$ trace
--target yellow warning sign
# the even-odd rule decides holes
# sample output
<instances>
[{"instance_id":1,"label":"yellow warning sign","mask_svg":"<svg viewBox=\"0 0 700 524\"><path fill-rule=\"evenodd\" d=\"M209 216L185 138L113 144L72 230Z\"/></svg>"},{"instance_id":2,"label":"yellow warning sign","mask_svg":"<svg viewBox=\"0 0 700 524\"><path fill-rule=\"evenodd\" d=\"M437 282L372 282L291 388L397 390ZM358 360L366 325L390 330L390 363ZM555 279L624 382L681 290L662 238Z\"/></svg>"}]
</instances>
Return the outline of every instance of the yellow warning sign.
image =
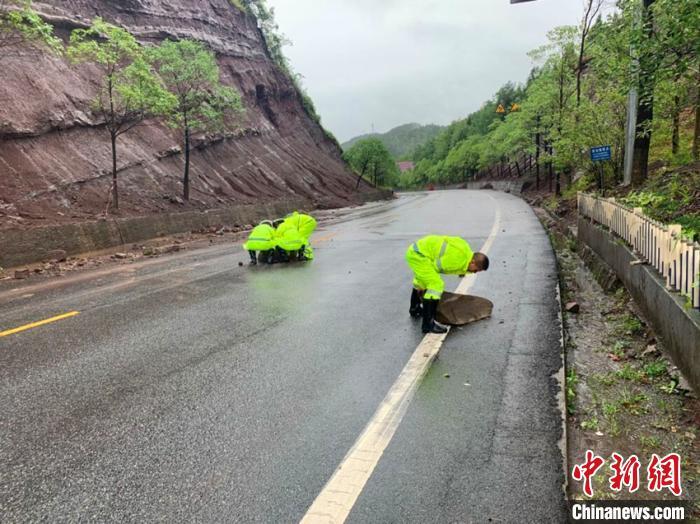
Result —
<instances>
[{"instance_id":1,"label":"yellow warning sign","mask_svg":"<svg viewBox=\"0 0 700 524\"><path fill-rule=\"evenodd\" d=\"M502 114L506 112L504 106L501 104L500 103L496 111L497 113Z\"/></svg>"},{"instance_id":2,"label":"yellow warning sign","mask_svg":"<svg viewBox=\"0 0 700 524\"><path fill-rule=\"evenodd\" d=\"M521 108L521 106L519 104L515 103L513 103L511 107L510 112L516 112L520 110Z\"/></svg>"}]
</instances>

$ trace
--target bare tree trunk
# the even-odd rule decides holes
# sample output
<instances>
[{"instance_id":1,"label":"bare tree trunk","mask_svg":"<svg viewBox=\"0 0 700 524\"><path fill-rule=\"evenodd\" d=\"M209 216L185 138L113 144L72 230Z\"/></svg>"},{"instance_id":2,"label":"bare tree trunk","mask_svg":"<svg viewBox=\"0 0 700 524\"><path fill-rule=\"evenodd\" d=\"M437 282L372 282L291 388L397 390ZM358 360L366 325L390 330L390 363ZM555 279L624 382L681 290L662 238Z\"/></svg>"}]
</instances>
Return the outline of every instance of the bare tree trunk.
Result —
<instances>
[{"instance_id":1,"label":"bare tree trunk","mask_svg":"<svg viewBox=\"0 0 700 524\"><path fill-rule=\"evenodd\" d=\"M539 117L537 118L538 126L538 131L536 135L536 151L535 156L536 178L536 189L539 190L540 188L540 159L541 139L541 135L539 131Z\"/></svg>"},{"instance_id":2,"label":"bare tree trunk","mask_svg":"<svg viewBox=\"0 0 700 524\"><path fill-rule=\"evenodd\" d=\"M579 52L576 80L576 107L580 107L582 78L585 54L585 49L586 41L595 18L602 6L603 2L602 0L587 0L587 6L581 29L581 38Z\"/></svg>"},{"instance_id":3,"label":"bare tree trunk","mask_svg":"<svg viewBox=\"0 0 700 524\"><path fill-rule=\"evenodd\" d=\"M679 147L679 139L680 117L680 98L677 94L674 98L674 104L672 120L672 154L675 155L678 153Z\"/></svg>"},{"instance_id":4,"label":"bare tree trunk","mask_svg":"<svg viewBox=\"0 0 700 524\"><path fill-rule=\"evenodd\" d=\"M112 186L113 200L115 209L119 209L118 189L117 182L117 147L116 145L117 137L116 133L112 132L110 134L111 138L112 156Z\"/></svg>"},{"instance_id":5,"label":"bare tree trunk","mask_svg":"<svg viewBox=\"0 0 700 524\"><path fill-rule=\"evenodd\" d=\"M695 115L695 125L692 152L694 160L700 160L700 89L699 87L696 100Z\"/></svg>"},{"instance_id":6,"label":"bare tree trunk","mask_svg":"<svg viewBox=\"0 0 700 524\"><path fill-rule=\"evenodd\" d=\"M556 177L555 192L556 196L561 196L561 181L560 179L561 175L559 170L558 169L556 173Z\"/></svg>"},{"instance_id":7,"label":"bare tree trunk","mask_svg":"<svg viewBox=\"0 0 700 524\"><path fill-rule=\"evenodd\" d=\"M545 150L550 156L547 161L548 181L548 189L550 193L553 192L553 163L551 157L552 152L552 148L551 144L545 143Z\"/></svg>"},{"instance_id":8,"label":"bare tree trunk","mask_svg":"<svg viewBox=\"0 0 700 524\"><path fill-rule=\"evenodd\" d=\"M190 181L189 173L190 167L190 130L187 125L185 128L185 167L184 178L183 182L184 190L183 196L185 201L189 201L190 195L190 189L189 185Z\"/></svg>"}]
</instances>

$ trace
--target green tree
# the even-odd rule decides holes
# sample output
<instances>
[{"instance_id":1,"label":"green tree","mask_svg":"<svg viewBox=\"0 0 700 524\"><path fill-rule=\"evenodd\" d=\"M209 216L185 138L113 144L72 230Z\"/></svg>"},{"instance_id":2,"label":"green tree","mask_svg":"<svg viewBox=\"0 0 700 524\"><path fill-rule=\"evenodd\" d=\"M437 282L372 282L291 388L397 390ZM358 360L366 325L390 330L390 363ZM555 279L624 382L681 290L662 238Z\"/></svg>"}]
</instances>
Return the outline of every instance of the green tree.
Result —
<instances>
[{"instance_id":1,"label":"green tree","mask_svg":"<svg viewBox=\"0 0 700 524\"><path fill-rule=\"evenodd\" d=\"M42 47L58 54L62 53L63 47L61 40L54 35L53 26L45 22L31 7L31 2L19 0L0 0L0 57L7 54L10 49L25 45L30 45Z\"/></svg>"},{"instance_id":2,"label":"green tree","mask_svg":"<svg viewBox=\"0 0 700 524\"><path fill-rule=\"evenodd\" d=\"M238 118L243 112L243 106L240 94L234 89L223 85L220 80L220 70L214 53L206 48L202 43L190 40L172 41L168 40L150 51L150 55L166 87L175 98L176 102L168 114L169 124L183 132L185 161L183 183L183 194L185 201L190 199L190 168L191 134L197 132L221 132L235 125Z\"/></svg>"},{"instance_id":3,"label":"green tree","mask_svg":"<svg viewBox=\"0 0 700 524\"><path fill-rule=\"evenodd\" d=\"M98 66L100 73L98 93L93 102L93 110L99 114L110 136L112 155L112 185L111 198L115 209L119 209L119 196L117 180L117 139L151 116L159 115L169 111L176 101L165 89L145 58L143 48L129 32L98 18L93 21L91 28L74 30L71 35L68 56L74 63L89 62Z\"/></svg>"},{"instance_id":4,"label":"green tree","mask_svg":"<svg viewBox=\"0 0 700 524\"><path fill-rule=\"evenodd\" d=\"M680 130L680 113L691 102L695 119L695 132L693 138L694 159L698 160L698 147L700 143L700 89L696 86L700 85L700 2L696 0L657 0L650 6L652 25L649 32L650 38L643 41L651 61L655 66L656 89L661 99L660 109L663 115L671 119L672 131L672 151L674 155L679 152ZM691 91L695 96L691 99Z\"/></svg>"},{"instance_id":5,"label":"green tree","mask_svg":"<svg viewBox=\"0 0 700 524\"><path fill-rule=\"evenodd\" d=\"M580 37L580 41L578 59L576 71L576 106L579 107L581 100L582 78L585 66L585 58L587 39L591 31L594 22L598 14L603 6L604 0L586 0L586 6L583 19L581 24Z\"/></svg>"},{"instance_id":6,"label":"green tree","mask_svg":"<svg viewBox=\"0 0 700 524\"><path fill-rule=\"evenodd\" d=\"M358 142L345 152L344 158L352 168L358 175L357 187L358 188L363 177L367 177L375 186L386 185L393 185L398 181L399 171L395 161L389 151L379 139L375 138L368 138Z\"/></svg>"}]
</instances>

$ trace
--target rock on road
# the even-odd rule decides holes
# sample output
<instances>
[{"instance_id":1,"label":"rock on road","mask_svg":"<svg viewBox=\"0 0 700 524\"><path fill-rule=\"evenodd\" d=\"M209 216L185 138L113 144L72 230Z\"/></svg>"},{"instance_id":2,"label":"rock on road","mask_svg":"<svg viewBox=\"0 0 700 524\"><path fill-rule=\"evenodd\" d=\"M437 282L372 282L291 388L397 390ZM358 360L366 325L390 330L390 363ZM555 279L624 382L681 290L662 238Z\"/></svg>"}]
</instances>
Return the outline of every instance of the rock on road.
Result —
<instances>
[{"instance_id":1,"label":"rock on road","mask_svg":"<svg viewBox=\"0 0 700 524\"><path fill-rule=\"evenodd\" d=\"M363 431L421 341L420 325L407 314L412 279L403 256L410 243L426 234L461 235L478 251L493 229L498 210L500 223L490 251L491 269L476 276L471 292L495 302L493 318L451 332L419 385L397 429L349 513L347 522L561 522L565 520L559 375L562 369L556 264L547 236L529 207L515 196L488 191L448 191L410 194L367 212L359 209L316 232L314 263L271 267L237 267L248 258L238 245L221 245L44 284L17 283L0 288L0 332L74 310L80 315L0 338L0 513L3 521L294 522L301 520ZM446 276L447 289L455 289L460 279Z\"/></svg>"}]
</instances>

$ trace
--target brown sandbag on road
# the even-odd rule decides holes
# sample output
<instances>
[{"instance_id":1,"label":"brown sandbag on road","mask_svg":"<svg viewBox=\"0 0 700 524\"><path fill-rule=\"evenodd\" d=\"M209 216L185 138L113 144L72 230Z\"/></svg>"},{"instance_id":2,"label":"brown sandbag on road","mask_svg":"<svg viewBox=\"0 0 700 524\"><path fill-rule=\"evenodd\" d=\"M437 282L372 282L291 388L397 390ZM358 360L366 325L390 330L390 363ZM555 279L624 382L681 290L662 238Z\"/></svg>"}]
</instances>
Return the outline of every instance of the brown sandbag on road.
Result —
<instances>
[{"instance_id":1,"label":"brown sandbag on road","mask_svg":"<svg viewBox=\"0 0 700 524\"><path fill-rule=\"evenodd\" d=\"M436 320L440 323L453 326L462 326L474 322L485 319L490 317L494 306L492 302L482 297L444 292L437 309Z\"/></svg>"}]
</instances>

